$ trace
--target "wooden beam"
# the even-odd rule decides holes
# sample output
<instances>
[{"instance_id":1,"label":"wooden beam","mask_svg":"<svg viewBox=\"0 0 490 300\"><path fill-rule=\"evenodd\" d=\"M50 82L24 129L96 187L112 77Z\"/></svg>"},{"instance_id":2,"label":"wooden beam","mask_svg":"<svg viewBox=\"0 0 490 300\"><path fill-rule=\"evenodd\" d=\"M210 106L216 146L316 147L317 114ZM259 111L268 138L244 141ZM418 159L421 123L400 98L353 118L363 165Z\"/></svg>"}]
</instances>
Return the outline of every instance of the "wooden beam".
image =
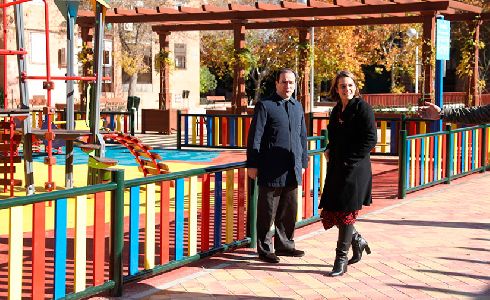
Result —
<instances>
[{"instance_id":1,"label":"wooden beam","mask_svg":"<svg viewBox=\"0 0 490 300\"><path fill-rule=\"evenodd\" d=\"M482 12L482 8L472 5L456 1L450 0L449 3L449 7L454 9L466 12L480 13Z\"/></svg>"},{"instance_id":2,"label":"wooden beam","mask_svg":"<svg viewBox=\"0 0 490 300\"><path fill-rule=\"evenodd\" d=\"M304 20L295 20L287 19L283 21L276 20L266 21L265 20L248 23L245 25L246 29L269 29L288 28L311 27L354 26L392 24L402 24L423 23L424 17L418 16L406 16L404 17L386 17L354 19L326 19ZM156 32L165 31L187 31L210 30L233 30L232 22L219 21L222 23L216 23L212 22L208 23L182 23L170 22L156 25L151 28Z\"/></svg>"},{"instance_id":3,"label":"wooden beam","mask_svg":"<svg viewBox=\"0 0 490 300\"><path fill-rule=\"evenodd\" d=\"M206 12L221 12L228 11L228 8L225 8L213 5L205 4L207 5L202 5L202 10Z\"/></svg>"},{"instance_id":4,"label":"wooden beam","mask_svg":"<svg viewBox=\"0 0 490 300\"><path fill-rule=\"evenodd\" d=\"M106 22L111 23L126 23L130 22L137 23L155 23L165 21L194 21L217 20L229 20L233 19L238 20L272 19L279 18L329 16L346 16L367 15L382 12L387 14L396 13L434 12L448 9L450 1L444 0L438 0L436 1L411 3L394 5L390 4L372 5L363 5L344 7L311 7L292 9L286 9L280 8L276 10L259 10L254 7L241 5L229 4L230 11L224 12L218 12L182 13L168 12L162 13L163 9L159 8L160 13L154 14L120 16L108 12L106 16ZM76 23L90 25L94 23L94 17L89 17L79 16Z\"/></svg>"},{"instance_id":5,"label":"wooden beam","mask_svg":"<svg viewBox=\"0 0 490 300\"><path fill-rule=\"evenodd\" d=\"M280 2L280 6L283 8L293 9L298 8L302 8L306 7L306 5L302 3L293 2L283 1L281 0Z\"/></svg>"},{"instance_id":6,"label":"wooden beam","mask_svg":"<svg viewBox=\"0 0 490 300\"><path fill-rule=\"evenodd\" d=\"M153 14L157 13L156 9L142 8L136 7L135 9L137 14Z\"/></svg>"},{"instance_id":7,"label":"wooden beam","mask_svg":"<svg viewBox=\"0 0 490 300\"><path fill-rule=\"evenodd\" d=\"M271 4L260 2L256 1L258 2L255 2L255 7L256 9L265 10L275 10L283 8L281 7L283 6L272 4Z\"/></svg>"},{"instance_id":8,"label":"wooden beam","mask_svg":"<svg viewBox=\"0 0 490 300\"><path fill-rule=\"evenodd\" d=\"M459 14L449 15L445 16L445 19L452 21L466 21L475 20L476 18L480 18L483 22L488 21L490 21L490 13L474 14L476 13L461 13Z\"/></svg>"}]
</instances>

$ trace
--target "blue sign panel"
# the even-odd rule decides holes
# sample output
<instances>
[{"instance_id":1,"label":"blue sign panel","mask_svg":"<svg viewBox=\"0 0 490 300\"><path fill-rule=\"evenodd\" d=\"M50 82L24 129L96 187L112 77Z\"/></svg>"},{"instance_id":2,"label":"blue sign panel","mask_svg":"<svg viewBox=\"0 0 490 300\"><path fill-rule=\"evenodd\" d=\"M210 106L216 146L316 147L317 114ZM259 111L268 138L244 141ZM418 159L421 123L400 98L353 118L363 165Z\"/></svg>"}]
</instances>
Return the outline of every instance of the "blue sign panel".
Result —
<instances>
[{"instance_id":1,"label":"blue sign panel","mask_svg":"<svg viewBox=\"0 0 490 300\"><path fill-rule=\"evenodd\" d=\"M445 20L441 19L437 19L436 22L436 60L449 60L450 56L450 21Z\"/></svg>"}]
</instances>

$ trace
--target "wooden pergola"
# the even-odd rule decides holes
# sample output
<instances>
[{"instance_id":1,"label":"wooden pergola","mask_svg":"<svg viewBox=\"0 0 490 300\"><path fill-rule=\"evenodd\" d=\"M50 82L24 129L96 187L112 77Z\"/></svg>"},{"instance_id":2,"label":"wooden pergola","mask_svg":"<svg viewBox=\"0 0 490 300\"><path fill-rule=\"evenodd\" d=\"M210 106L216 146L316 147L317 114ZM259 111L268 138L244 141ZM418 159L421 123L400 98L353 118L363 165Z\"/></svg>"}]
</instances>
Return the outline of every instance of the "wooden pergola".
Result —
<instances>
[{"instance_id":1,"label":"wooden pergola","mask_svg":"<svg viewBox=\"0 0 490 300\"><path fill-rule=\"evenodd\" d=\"M202 5L198 8L180 6L176 8L163 7L126 9L114 8L107 12L105 20L109 23L152 23L154 32L159 35L160 47L162 51L169 52L169 34L176 31L221 30L234 30L234 48L238 52L245 47L245 33L247 29L298 28L300 44L309 41L309 27L340 26L351 26L419 23L423 24L423 39L431 43L423 43L422 62L430 62L430 56L435 45L435 31L436 17L442 15L445 19L453 21L465 21L475 29L474 39L479 40L479 27L482 21L490 19L490 13L483 13L480 7L451 0L359 0L335 0L331 3L308 0L306 4L281 0L279 4L269 4L256 2L254 6L229 4L225 7ZM245 85L244 70L235 66L232 105L233 112L238 113L246 111ZM300 52L300 98L306 113L311 112L308 89L309 75L308 53L306 49ZM425 63L423 68L425 81L423 93L428 100L434 95L434 67L429 63ZM470 93L475 102L469 104L479 105L479 97L477 85L478 73L478 47L474 48L473 74L470 80ZM161 65L160 100L170 106L169 79L169 68ZM83 28L94 27L93 12L81 11L76 22Z\"/></svg>"}]
</instances>

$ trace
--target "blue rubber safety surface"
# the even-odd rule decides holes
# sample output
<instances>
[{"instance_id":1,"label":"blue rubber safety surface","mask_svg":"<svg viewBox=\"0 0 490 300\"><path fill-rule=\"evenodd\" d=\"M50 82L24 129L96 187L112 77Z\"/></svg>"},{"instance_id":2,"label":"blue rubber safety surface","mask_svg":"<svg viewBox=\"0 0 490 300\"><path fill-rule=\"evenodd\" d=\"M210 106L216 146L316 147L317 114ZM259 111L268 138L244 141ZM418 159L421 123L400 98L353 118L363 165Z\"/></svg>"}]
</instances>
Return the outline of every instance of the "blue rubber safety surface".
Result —
<instances>
[{"instance_id":1,"label":"blue rubber safety surface","mask_svg":"<svg viewBox=\"0 0 490 300\"><path fill-rule=\"evenodd\" d=\"M209 151L187 150L161 149L155 148L149 151L158 154L162 157L162 161L196 162L200 162L204 163L209 162L221 155L219 151ZM117 160L119 165L126 166L138 166L134 157L126 147L120 146L108 146L106 149L106 157ZM75 146L74 151L74 165L88 164L88 155L79 148ZM65 165L65 147L62 147L62 154L56 154L56 165ZM42 163L47 154L42 152L33 154L33 161Z\"/></svg>"}]
</instances>

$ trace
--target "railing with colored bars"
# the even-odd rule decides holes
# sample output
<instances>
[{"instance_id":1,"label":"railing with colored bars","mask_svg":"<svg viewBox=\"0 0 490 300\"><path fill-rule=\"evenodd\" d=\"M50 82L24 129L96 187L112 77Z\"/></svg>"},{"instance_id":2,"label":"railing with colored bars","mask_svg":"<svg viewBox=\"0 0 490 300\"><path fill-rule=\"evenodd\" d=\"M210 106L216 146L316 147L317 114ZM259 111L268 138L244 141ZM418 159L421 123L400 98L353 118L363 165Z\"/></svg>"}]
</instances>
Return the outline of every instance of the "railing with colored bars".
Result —
<instances>
[{"instance_id":1,"label":"railing with colored bars","mask_svg":"<svg viewBox=\"0 0 490 300\"><path fill-rule=\"evenodd\" d=\"M0 298L18 299L23 298L35 299L54 298L79 299L106 291L115 296L121 296L123 284L170 270L220 251L235 247L249 245L255 247L255 230L257 189L254 181L247 180L246 162L240 162L124 181L123 170L112 170L112 182L108 183L9 199L0 202L0 235L10 243L0 243L0 293ZM297 226L301 226L318 220L318 198L324 181L326 165L324 156L325 136L309 138L310 150L310 163L304 174L303 186L298 189L299 198ZM52 200L55 205L47 205Z\"/></svg>"},{"instance_id":2,"label":"railing with colored bars","mask_svg":"<svg viewBox=\"0 0 490 300\"><path fill-rule=\"evenodd\" d=\"M399 175L398 194L399 198L404 198L407 192L415 191L423 188L441 183L450 183L451 179L460 177L471 173L484 171L489 168L490 164L489 158L490 156L490 124L477 126L468 127L452 130L450 125L447 125L445 131L408 136L405 130L401 130L400 140Z\"/></svg>"}]
</instances>

